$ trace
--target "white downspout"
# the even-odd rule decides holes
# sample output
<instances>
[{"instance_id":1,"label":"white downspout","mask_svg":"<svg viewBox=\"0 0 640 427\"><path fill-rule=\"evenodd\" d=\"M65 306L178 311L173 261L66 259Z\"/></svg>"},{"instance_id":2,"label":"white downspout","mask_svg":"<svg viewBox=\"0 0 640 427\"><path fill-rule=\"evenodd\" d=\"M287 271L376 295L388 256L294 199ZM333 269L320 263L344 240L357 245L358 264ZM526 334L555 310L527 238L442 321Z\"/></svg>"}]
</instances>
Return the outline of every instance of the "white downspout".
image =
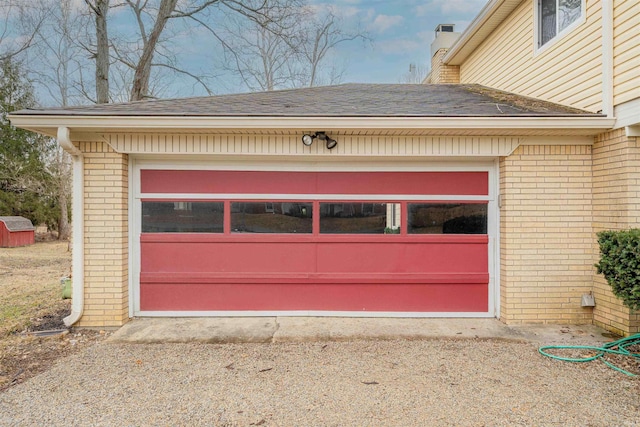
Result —
<instances>
[{"instance_id":1,"label":"white downspout","mask_svg":"<svg viewBox=\"0 0 640 427\"><path fill-rule=\"evenodd\" d=\"M602 5L602 113L609 118L614 118L614 81L614 48L613 44L614 36L614 13L613 0L603 0Z\"/></svg>"},{"instance_id":2,"label":"white downspout","mask_svg":"<svg viewBox=\"0 0 640 427\"><path fill-rule=\"evenodd\" d=\"M66 326L69 327L76 323L81 317L84 309L84 187L84 161L82 152L71 142L69 128L65 127L59 127L57 133L57 140L63 149L73 156L73 183L72 206L72 224L73 228L72 239L72 309L71 314L63 319Z\"/></svg>"}]
</instances>

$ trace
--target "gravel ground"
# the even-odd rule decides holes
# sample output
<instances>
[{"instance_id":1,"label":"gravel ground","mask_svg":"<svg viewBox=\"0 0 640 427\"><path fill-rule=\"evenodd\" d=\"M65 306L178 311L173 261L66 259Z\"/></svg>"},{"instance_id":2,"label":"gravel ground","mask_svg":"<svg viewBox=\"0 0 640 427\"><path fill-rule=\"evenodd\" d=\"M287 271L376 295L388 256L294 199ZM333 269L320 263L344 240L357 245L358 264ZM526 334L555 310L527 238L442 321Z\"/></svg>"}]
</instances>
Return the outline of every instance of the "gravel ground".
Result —
<instances>
[{"instance_id":1,"label":"gravel ground","mask_svg":"<svg viewBox=\"0 0 640 427\"><path fill-rule=\"evenodd\" d=\"M0 426L56 426L61 425L124 426L169 425L248 426L438 426L640 426L640 381L615 372L601 363L571 364L540 357L533 344L490 340L437 340L420 341L370 341L258 344L127 344L99 343L61 361L54 368L0 394Z\"/></svg>"}]
</instances>

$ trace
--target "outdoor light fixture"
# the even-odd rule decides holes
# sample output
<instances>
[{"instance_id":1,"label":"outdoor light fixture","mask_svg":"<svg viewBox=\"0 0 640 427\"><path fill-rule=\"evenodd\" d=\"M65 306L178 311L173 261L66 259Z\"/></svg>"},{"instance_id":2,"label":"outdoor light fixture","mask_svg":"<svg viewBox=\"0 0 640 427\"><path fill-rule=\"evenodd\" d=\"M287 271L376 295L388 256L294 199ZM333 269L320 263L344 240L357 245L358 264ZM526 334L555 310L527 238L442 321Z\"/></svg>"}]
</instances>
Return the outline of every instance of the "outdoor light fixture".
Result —
<instances>
[{"instance_id":1,"label":"outdoor light fixture","mask_svg":"<svg viewBox=\"0 0 640 427\"><path fill-rule=\"evenodd\" d=\"M325 141L327 149L332 149L337 146L337 141L331 138L323 131L319 131L312 135L310 134L304 134L302 137L302 141L305 146L311 146L314 139L318 139L322 141Z\"/></svg>"}]
</instances>

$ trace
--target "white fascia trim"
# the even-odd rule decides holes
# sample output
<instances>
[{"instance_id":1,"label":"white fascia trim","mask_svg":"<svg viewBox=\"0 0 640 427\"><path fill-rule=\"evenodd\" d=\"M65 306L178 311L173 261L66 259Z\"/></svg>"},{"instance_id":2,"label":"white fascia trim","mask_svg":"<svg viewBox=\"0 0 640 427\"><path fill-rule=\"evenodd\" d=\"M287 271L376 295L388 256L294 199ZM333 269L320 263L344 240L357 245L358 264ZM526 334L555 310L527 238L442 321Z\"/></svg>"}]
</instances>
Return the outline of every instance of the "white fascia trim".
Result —
<instances>
[{"instance_id":1,"label":"white fascia trim","mask_svg":"<svg viewBox=\"0 0 640 427\"><path fill-rule=\"evenodd\" d=\"M492 313L486 312L386 312L364 311L306 311L302 310L300 311L140 311L135 313L135 317L343 317L366 318L491 318L495 317Z\"/></svg>"},{"instance_id":2,"label":"white fascia trim","mask_svg":"<svg viewBox=\"0 0 640 427\"><path fill-rule=\"evenodd\" d=\"M85 116L68 116L31 115L27 116L10 116L13 125L23 128L44 128L65 126L76 131L112 132L132 130L138 132L146 131L159 132L172 129L181 130L256 130L272 129L311 130L323 129L338 130L440 129L587 129L597 131L605 131L612 128L615 120L610 118L586 116L548 117L404 117L192 117L130 116L125 117Z\"/></svg>"},{"instance_id":3,"label":"white fascia trim","mask_svg":"<svg viewBox=\"0 0 640 427\"><path fill-rule=\"evenodd\" d=\"M269 201L306 200L335 201L360 201L360 200L388 202L403 201L428 201L432 200L441 201L486 201L491 200L489 195L476 196L470 195L395 195L339 194L279 194L251 193L234 194L200 193L189 194L183 193L142 193L136 198L156 200L154 199L179 200L191 201L194 200L261 200Z\"/></svg>"},{"instance_id":4,"label":"white fascia trim","mask_svg":"<svg viewBox=\"0 0 640 427\"><path fill-rule=\"evenodd\" d=\"M602 3L602 112L609 117L614 117L614 9L613 0L603 0Z\"/></svg>"},{"instance_id":5,"label":"white fascia trim","mask_svg":"<svg viewBox=\"0 0 640 427\"><path fill-rule=\"evenodd\" d=\"M63 319L65 325L69 327L76 323L82 316L84 307L84 159L81 151L74 145L70 139L69 127L59 127L57 131L57 140L64 150L70 153L73 159L72 220L73 232L72 237L73 241L72 256L72 309L71 314Z\"/></svg>"},{"instance_id":6,"label":"white fascia trim","mask_svg":"<svg viewBox=\"0 0 640 427\"><path fill-rule=\"evenodd\" d=\"M634 126L629 126L625 127L626 135L628 137L640 137L640 125L636 125Z\"/></svg>"},{"instance_id":7,"label":"white fascia trim","mask_svg":"<svg viewBox=\"0 0 640 427\"><path fill-rule=\"evenodd\" d=\"M616 119L614 129L625 127L627 132L627 136L639 136L634 134L640 126L640 97L635 99L615 106L614 110Z\"/></svg>"},{"instance_id":8,"label":"white fascia trim","mask_svg":"<svg viewBox=\"0 0 640 427\"><path fill-rule=\"evenodd\" d=\"M474 19L447 52L443 58L443 63L449 65L459 65L467 58L461 58L457 60L456 56L476 34L478 30L486 24L494 15L496 11L503 6L505 0L489 0Z\"/></svg>"},{"instance_id":9,"label":"white fascia trim","mask_svg":"<svg viewBox=\"0 0 640 427\"><path fill-rule=\"evenodd\" d=\"M527 136L520 138L520 145L593 145L594 141L594 136L577 136L567 137L563 136L559 137L551 136Z\"/></svg>"}]
</instances>

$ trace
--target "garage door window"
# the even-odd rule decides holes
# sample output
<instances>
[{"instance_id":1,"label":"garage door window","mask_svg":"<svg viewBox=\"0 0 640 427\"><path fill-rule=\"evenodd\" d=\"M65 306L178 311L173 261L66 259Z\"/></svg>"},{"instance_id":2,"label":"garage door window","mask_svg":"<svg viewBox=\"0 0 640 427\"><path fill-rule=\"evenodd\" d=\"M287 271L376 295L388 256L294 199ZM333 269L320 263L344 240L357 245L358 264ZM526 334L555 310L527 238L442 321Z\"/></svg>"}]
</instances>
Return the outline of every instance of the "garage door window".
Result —
<instances>
[{"instance_id":1,"label":"garage door window","mask_svg":"<svg viewBox=\"0 0 640 427\"><path fill-rule=\"evenodd\" d=\"M487 234L487 204L481 203L434 203L416 204L410 203L408 206L408 234Z\"/></svg>"},{"instance_id":2,"label":"garage door window","mask_svg":"<svg viewBox=\"0 0 640 427\"><path fill-rule=\"evenodd\" d=\"M399 204L389 203L368 203L349 202L345 203L320 203L320 234L382 234L397 230L399 231Z\"/></svg>"},{"instance_id":3,"label":"garage door window","mask_svg":"<svg viewBox=\"0 0 640 427\"><path fill-rule=\"evenodd\" d=\"M236 233L312 233L313 222L312 218L313 212L313 207L311 203L295 202L274 202L231 202L231 232Z\"/></svg>"},{"instance_id":4,"label":"garage door window","mask_svg":"<svg viewBox=\"0 0 640 427\"><path fill-rule=\"evenodd\" d=\"M176 201L142 201L142 233L223 233L224 206L222 202Z\"/></svg>"}]
</instances>

